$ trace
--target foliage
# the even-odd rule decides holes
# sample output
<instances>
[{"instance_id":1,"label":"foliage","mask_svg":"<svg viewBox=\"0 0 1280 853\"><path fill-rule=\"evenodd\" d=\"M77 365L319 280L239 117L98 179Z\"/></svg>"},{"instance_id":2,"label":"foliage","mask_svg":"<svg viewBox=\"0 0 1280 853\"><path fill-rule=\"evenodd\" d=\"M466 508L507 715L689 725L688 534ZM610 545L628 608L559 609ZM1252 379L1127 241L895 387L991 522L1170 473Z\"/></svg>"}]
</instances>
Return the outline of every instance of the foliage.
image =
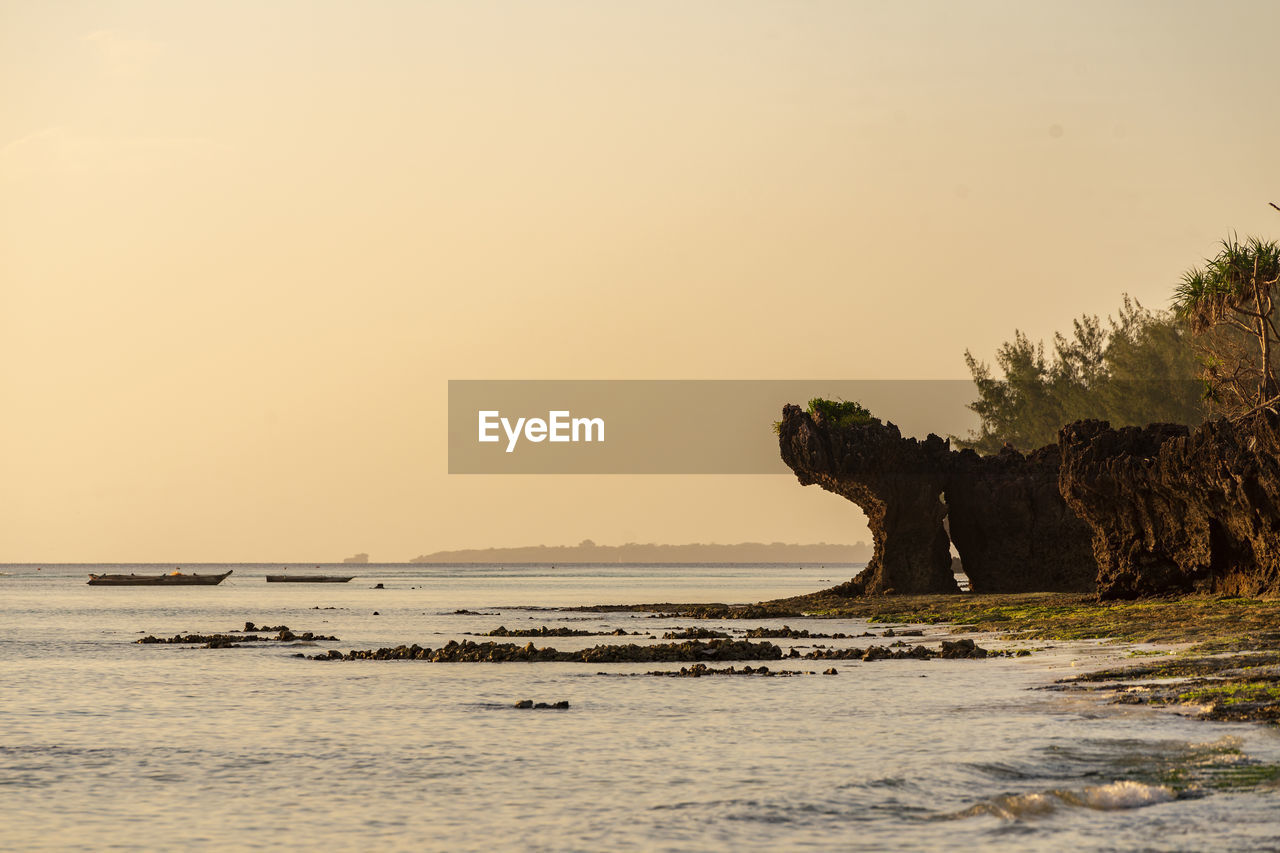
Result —
<instances>
[{"instance_id":1,"label":"foliage","mask_svg":"<svg viewBox=\"0 0 1280 853\"><path fill-rule=\"evenodd\" d=\"M843 427L873 423L880 423L879 419L872 416L869 410L857 402L840 400L829 400L822 398L814 398L809 401L808 410L811 415L819 416L826 422L838 427Z\"/></svg>"},{"instance_id":2,"label":"foliage","mask_svg":"<svg viewBox=\"0 0 1280 853\"><path fill-rule=\"evenodd\" d=\"M953 437L955 445L996 454L1006 443L1025 452L1054 442L1062 425L1084 418L1107 419L1113 426L1142 425L1153 422L1201 423L1206 415L1201 383L1197 382L1198 366L1186 322L1169 312L1152 312L1126 295L1117 316L1104 322L1097 316L1083 316L1074 321L1071 337L1056 333L1049 355L1043 342L1033 342L1020 330L997 350L995 360L1001 374L996 378L991 369L966 350L965 359L980 397L968 407L980 417L979 428L964 439Z\"/></svg>"},{"instance_id":3,"label":"foliage","mask_svg":"<svg viewBox=\"0 0 1280 853\"><path fill-rule=\"evenodd\" d=\"M1280 245L1253 237L1242 242L1234 236L1221 242L1218 254L1185 273L1175 291L1174 306L1178 316L1189 324L1203 361L1203 373L1211 399L1227 414L1245 411L1275 398L1278 390L1273 363L1275 349L1280 340L1276 324L1273 291L1280 278Z\"/></svg>"},{"instance_id":4,"label":"foliage","mask_svg":"<svg viewBox=\"0 0 1280 853\"><path fill-rule=\"evenodd\" d=\"M823 419L826 423L839 427L853 426L874 423L881 423L879 419L872 416L869 410L858 403L839 399L829 400L822 398L814 398L809 401L808 408L809 414ZM773 421L772 428L775 434L781 434L782 421Z\"/></svg>"}]
</instances>

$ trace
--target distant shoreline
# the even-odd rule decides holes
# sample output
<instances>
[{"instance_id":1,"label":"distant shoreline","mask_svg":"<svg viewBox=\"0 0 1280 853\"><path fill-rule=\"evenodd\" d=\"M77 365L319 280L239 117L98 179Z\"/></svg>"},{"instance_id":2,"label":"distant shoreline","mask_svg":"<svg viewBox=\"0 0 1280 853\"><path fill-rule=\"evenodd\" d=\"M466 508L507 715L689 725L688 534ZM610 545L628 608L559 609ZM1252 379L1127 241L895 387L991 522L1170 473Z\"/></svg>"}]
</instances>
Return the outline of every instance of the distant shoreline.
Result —
<instances>
[{"instance_id":1,"label":"distant shoreline","mask_svg":"<svg viewBox=\"0 0 1280 853\"><path fill-rule=\"evenodd\" d=\"M456 563L643 564L672 564L809 563L828 564L861 563L870 560L874 550L872 546L862 542L851 544L808 544L747 542L728 544L700 543L681 544L627 543L620 545L597 545L589 539L575 546L550 546L546 545L438 551L413 558L409 563L420 564Z\"/></svg>"}]
</instances>

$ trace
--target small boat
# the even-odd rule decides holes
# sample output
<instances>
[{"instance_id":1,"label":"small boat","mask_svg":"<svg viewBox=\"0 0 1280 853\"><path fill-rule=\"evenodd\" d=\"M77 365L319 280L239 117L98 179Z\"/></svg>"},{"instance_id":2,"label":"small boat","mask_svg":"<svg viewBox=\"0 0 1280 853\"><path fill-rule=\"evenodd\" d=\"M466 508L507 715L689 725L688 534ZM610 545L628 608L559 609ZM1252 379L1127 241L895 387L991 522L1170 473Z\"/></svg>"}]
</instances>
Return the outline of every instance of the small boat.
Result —
<instances>
[{"instance_id":1,"label":"small boat","mask_svg":"<svg viewBox=\"0 0 1280 853\"><path fill-rule=\"evenodd\" d=\"M266 581L272 583L345 583L351 581L355 576L317 575L266 575Z\"/></svg>"},{"instance_id":2,"label":"small boat","mask_svg":"<svg viewBox=\"0 0 1280 853\"><path fill-rule=\"evenodd\" d=\"M167 574L154 575L120 574L90 574L89 585L118 585L122 586L143 585L215 585L220 583L234 571L232 569L220 574L187 574L177 571Z\"/></svg>"}]
</instances>

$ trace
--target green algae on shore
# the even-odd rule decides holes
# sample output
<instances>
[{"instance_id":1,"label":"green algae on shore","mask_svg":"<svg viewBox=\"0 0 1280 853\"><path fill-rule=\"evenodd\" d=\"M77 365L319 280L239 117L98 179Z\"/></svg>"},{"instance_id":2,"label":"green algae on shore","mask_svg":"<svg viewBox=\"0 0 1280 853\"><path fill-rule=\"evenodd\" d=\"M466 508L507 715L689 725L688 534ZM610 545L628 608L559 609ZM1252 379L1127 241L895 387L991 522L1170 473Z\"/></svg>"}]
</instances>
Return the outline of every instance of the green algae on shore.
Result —
<instances>
[{"instance_id":1,"label":"green algae on shore","mask_svg":"<svg viewBox=\"0 0 1280 853\"><path fill-rule=\"evenodd\" d=\"M1119 703L1186 708L1200 719L1280 723L1280 600L1205 596L1101 602L1095 596L1063 593L982 595L848 596L843 585L811 594L746 605L708 604L664 604L596 607L580 610L658 612L665 616L711 619L802 618L861 618L872 622L949 625L954 633L993 632L1006 639L1071 641L1098 640L1182 647L1171 649L1139 649L1132 654L1149 660L1061 680L1059 689L1106 691Z\"/></svg>"},{"instance_id":2,"label":"green algae on shore","mask_svg":"<svg viewBox=\"0 0 1280 853\"><path fill-rule=\"evenodd\" d=\"M609 605L574 609L598 612L655 612L667 617L717 619L796 618L863 618L873 622L924 624L951 624L973 632L995 632L1022 639L1070 640L1109 639L1121 642L1174 644L1195 643L1206 651L1280 646L1280 600L1202 597L1099 602L1095 596L1061 593L981 594L852 597L840 594L841 586L815 593L746 605L714 604L679 604Z\"/></svg>"},{"instance_id":3,"label":"green algae on shore","mask_svg":"<svg viewBox=\"0 0 1280 853\"><path fill-rule=\"evenodd\" d=\"M1115 703L1181 708L1200 719L1280 723L1280 651L1257 651L1248 653L1220 654L1192 653L1159 663L1102 670L1061 680L1057 683L1062 689L1110 692Z\"/></svg>"}]
</instances>

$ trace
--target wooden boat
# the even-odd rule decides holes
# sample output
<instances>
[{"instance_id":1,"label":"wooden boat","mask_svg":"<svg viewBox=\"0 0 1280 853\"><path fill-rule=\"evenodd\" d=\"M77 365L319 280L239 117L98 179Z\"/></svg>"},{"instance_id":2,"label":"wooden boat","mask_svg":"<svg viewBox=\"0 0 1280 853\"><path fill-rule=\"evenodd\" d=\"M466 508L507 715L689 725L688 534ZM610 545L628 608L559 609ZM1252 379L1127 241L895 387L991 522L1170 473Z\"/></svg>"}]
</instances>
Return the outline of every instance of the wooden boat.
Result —
<instances>
[{"instance_id":1,"label":"wooden boat","mask_svg":"<svg viewBox=\"0 0 1280 853\"><path fill-rule=\"evenodd\" d=\"M275 583L345 583L351 581L355 576L311 575L267 575L265 581Z\"/></svg>"},{"instance_id":2,"label":"wooden boat","mask_svg":"<svg viewBox=\"0 0 1280 853\"><path fill-rule=\"evenodd\" d=\"M234 571L232 569L220 574L187 574L177 571L167 574L154 575L120 574L90 574L89 585L118 585L122 586L143 585L215 585L220 583Z\"/></svg>"}]
</instances>

